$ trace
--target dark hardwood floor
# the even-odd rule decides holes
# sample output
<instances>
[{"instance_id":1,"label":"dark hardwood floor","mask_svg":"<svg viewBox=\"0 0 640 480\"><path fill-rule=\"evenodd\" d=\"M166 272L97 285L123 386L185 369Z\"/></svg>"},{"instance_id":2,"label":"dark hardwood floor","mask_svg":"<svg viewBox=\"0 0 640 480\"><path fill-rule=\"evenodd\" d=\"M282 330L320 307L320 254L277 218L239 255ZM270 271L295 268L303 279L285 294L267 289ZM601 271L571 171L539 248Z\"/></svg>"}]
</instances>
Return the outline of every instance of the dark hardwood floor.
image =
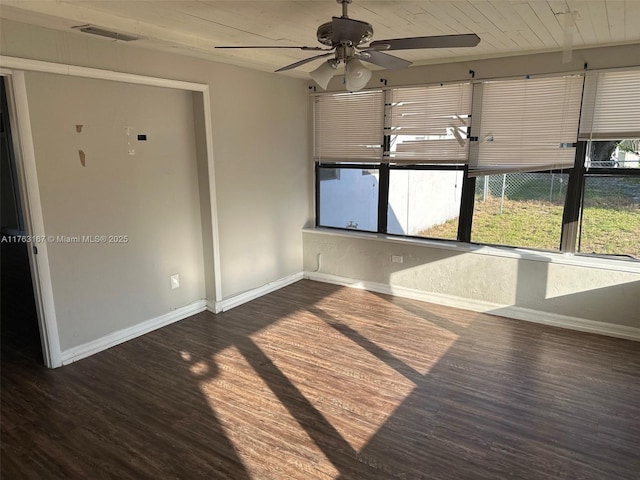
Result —
<instances>
[{"instance_id":1,"label":"dark hardwood floor","mask_svg":"<svg viewBox=\"0 0 640 480\"><path fill-rule=\"evenodd\" d=\"M640 478L640 343L558 329L319 283L303 281L222 314L203 313L63 368L49 371L11 345L2 345L2 479L275 479L636 479Z\"/></svg>"}]
</instances>

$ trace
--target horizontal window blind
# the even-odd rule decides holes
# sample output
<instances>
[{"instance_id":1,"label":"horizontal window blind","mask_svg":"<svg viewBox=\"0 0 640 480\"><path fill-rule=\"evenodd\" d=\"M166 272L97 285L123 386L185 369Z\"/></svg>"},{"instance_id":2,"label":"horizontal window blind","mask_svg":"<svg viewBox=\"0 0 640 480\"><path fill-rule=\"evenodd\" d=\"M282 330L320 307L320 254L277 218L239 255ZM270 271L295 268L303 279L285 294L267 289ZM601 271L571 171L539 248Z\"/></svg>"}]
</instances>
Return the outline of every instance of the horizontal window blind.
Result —
<instances>
[{"instance_id":1,"label":"horizontal window blind","mask_svg":"<svg viewBox=\"0 0 640 480\"><path fill-rule=\"evenodd\" d=\"M477 136L477 145L471 149L469 172L471 176L505 173L519 171L539 171L572 167L574 163L582 94L583 75L565 76L482 82L473 93L481 96L479 103L481 112L474 111L474 128L471 135Z\"/></svg>"},{"instance_id":2,"label":"horizontal window blind","mask_svg":"<svg viewBox=\"0 0 640 480\"><path fill-rule=\"evenodd\" d=\"M640 69L626 71L596 72L586 74L586 79L579 138L583 140L618 140L640 137Z\"/></svg>"},{"instance_id":3,"label":"horizontal window blind","mask_svg":"<svg viewBox=\"0 0 640 480\"><path fill-rule=\"evenodd\" d=\"M356 162L361 163L380 162L382 158L382 149L384 118L384 95L381 90L362 92L319 95L314 98L314 160L321 162Z\"/></svg>"},{"instance_id":4,"label":"horizontal window blind","mask_svg":"<svg viewBox=\"0 0 640 480\"><path fill-rule=\"evenodd\" d=\"M385 154L390 163L468 163L468 129L471 111L471 86L469 82L457 84L392 89L390 93L390 102L387 106L387 117L386 133L390 136L389 149Z\"/></svg>"}]
</instances>

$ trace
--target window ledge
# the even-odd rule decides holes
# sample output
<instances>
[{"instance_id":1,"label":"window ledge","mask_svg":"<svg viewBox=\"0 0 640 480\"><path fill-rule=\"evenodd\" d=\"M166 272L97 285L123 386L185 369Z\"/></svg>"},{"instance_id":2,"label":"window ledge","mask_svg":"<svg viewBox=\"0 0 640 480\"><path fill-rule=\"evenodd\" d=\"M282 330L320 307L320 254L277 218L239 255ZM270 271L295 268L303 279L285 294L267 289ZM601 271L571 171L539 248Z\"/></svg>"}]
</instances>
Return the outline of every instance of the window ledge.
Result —
<instances>
[{"instance_id":1,"label":"window ledge","mask_svg":"<svg viewBox=\"0 0 640 480\"><path fill-rule=\"evenodd\" d=\"M400 244L411 246L423 247L482 255L510 258L600 269L607 270L640 274L640 261L630 258L605 258L592 255L580 254L569 254L532 250L520 248L482 245L451 241L440 241L436 240L399 237L383 234L316 227L302 229L304 233L316 234Z\"/></svg>"}]
</instances>

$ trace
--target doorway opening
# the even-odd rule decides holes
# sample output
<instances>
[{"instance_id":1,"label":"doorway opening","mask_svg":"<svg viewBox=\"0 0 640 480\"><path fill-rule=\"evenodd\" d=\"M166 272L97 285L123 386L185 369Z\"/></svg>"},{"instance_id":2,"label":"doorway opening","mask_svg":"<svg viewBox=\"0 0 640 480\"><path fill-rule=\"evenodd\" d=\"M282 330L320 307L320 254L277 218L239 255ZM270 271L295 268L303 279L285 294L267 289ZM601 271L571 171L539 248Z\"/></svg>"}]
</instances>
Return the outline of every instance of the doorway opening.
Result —
<instances>
[{"instance_id":1,"label":"doorway opening","mask_svg":"<svg viewBox=\"0 0 640 480\"><path fill-rule=\"evenodd\" d=\"M1 198L0 209L1 233L0 250L0 342L3 368L16 359L44 363L38 317L29 260L29 249L36 245L26 241L27 239L20 193L20 183L18 178L12 132L11 117L8 110L7 89L7 77L0 77L0 147L1 179L0 192Z\"/></svg>"}]
</instances>

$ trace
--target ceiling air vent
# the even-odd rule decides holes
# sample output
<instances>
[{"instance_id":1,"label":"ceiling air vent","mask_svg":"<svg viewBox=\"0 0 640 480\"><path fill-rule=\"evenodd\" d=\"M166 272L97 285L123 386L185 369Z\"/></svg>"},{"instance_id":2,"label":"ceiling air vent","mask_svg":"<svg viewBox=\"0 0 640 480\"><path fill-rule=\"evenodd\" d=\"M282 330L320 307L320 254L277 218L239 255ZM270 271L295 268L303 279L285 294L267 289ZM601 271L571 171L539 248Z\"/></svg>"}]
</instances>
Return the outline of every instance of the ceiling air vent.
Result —
<instances>
[{"instance_id":1,"label":"ceiling air vent","mask_svg":"<svg viewBox=\"0 0 640 480\"><path fill-rule=\"evenodd\" d=\"M109 30L91 25L84 25L80 26L75 26L71 28L77 29L85 33L96 35L122 41L131 41L138 40L140 37L128 34L121 33Z\"/></svg>"}]
</instances>

